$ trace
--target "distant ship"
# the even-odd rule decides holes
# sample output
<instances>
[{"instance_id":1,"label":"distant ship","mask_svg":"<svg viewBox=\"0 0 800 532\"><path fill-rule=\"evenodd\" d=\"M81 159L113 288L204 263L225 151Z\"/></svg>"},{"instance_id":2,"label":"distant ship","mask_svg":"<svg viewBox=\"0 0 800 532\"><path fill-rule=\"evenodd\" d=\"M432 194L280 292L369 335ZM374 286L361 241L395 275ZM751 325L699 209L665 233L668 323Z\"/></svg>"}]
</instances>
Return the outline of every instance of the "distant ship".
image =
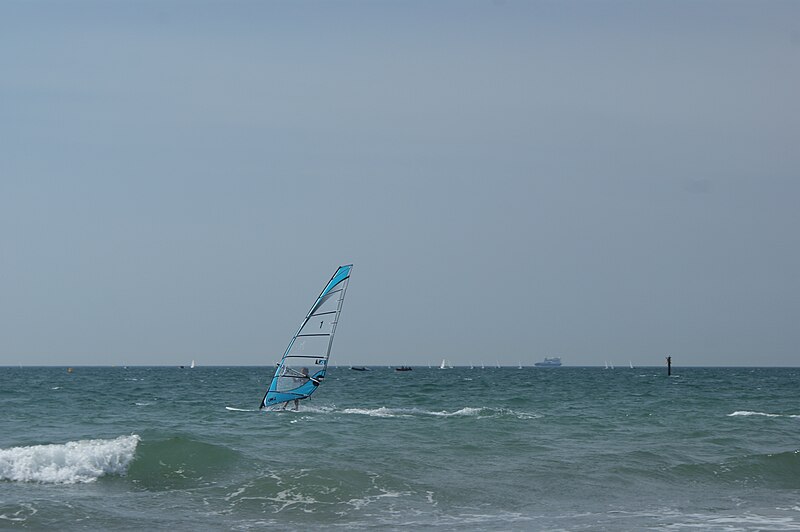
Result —
<instances>
[{"instance_id":1,"label":"distant ship","mask_svg":"<svg viewBox=\"0 0 800 532\"><path fill-rule=\"evenodd\" d=\"M558 367L562 365L560 357L545 357L542 362L536 362L534 365L538 367Z\"/></svg>"}]
</instances>

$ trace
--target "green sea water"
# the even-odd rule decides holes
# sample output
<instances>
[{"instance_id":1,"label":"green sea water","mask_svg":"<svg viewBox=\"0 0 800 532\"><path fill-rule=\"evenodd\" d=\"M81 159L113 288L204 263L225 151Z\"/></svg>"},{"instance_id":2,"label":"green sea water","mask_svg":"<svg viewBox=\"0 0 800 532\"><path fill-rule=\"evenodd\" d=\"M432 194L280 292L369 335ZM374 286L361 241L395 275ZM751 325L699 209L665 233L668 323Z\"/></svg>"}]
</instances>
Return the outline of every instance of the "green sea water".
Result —
<instances>
[{"instance_id":1,"label":"green sea water","mask_svg":"<svg viewBox=\"0 0 800 532\"><path fill-rule=\"evenodd\" d=\"M800 530L800 370L795 368L674 368L670 378L664 368L459 368L444 370L418 367L405 373L382 367L362 372L334 366L319 391L296 412L266 412L257 410L272 369L249 367L96 367L58 368L2 367L0 375L0 528L119 530L375 529L568 530Z\"/></svg>"}]
</instances>

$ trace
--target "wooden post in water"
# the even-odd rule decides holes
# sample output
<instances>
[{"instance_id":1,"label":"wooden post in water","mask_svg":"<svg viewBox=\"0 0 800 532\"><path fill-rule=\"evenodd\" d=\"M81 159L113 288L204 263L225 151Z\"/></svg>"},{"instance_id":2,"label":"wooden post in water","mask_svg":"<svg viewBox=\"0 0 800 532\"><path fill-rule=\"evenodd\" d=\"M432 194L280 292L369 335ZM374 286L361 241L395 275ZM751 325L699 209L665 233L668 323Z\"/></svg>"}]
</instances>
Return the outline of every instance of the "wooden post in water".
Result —
<instances>
[{"instance_id":1,"label":"wooden post in water","mask_svg":"<svg viewBox=\"0 0 800 532\"><path fill-rule=\"evenodd\" d=\"M671 376L671 356L667 356L666 359L667 362L668 376Z\"/></svg>"}]
</instances>

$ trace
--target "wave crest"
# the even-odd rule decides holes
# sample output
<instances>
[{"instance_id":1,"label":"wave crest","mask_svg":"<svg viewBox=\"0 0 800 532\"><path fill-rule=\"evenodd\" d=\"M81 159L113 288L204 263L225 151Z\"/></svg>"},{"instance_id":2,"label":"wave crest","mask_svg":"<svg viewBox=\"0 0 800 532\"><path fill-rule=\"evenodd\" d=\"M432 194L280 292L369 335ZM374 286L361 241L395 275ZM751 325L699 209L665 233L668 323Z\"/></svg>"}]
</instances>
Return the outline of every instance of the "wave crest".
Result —
<instances>
[{"instance_id":1,"label":"wave crest","mask_svg":"<svg viewBox=\"0 0 800 532\"><path fill-rule=\"evenodd\" d=\"M775 414L762 412L748 411L736 411L728 415L728 417L741 416L754 416L775 417L779 417L800 418L800 415L782 414Z\"/></svg>"},{"instance_id":2,"label":"wave crest","mask_svg":"<svg viewBox=\"0 0 800 532\"><path fill-rule=\"evenodd\" d=\"M92 482L98 478L108 474L126 475L128 465L134 457L135 451L140 439L137 434L110 439L83 440L58 444L37 445L0 449L0 480L64 484Z\"/></svg>"}]
</instances>

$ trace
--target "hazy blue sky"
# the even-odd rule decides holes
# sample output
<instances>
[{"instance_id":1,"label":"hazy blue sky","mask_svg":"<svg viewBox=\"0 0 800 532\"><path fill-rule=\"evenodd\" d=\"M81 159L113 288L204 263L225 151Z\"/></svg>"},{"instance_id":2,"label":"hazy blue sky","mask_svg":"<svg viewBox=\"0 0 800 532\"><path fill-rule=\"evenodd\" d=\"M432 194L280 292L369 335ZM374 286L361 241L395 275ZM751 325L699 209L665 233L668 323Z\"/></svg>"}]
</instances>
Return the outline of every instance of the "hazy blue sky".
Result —
<instances>
[{"instance_id":1,"label":"hazy blue sky","mask_svg":"<svg viewBox=\"0 0 800 532\"><path fill-rule=\"evenodd\" d=\"M331 363L480 363L529 364L548 355L561 355L567 364L661 364L668 352L678 365L797 365L800 359L800 2L619 2L449 1L155 2L0 2L0 364L256 364L273 365L319 291L339 264L355 263Z\"/></svg>"}]
</instances>

